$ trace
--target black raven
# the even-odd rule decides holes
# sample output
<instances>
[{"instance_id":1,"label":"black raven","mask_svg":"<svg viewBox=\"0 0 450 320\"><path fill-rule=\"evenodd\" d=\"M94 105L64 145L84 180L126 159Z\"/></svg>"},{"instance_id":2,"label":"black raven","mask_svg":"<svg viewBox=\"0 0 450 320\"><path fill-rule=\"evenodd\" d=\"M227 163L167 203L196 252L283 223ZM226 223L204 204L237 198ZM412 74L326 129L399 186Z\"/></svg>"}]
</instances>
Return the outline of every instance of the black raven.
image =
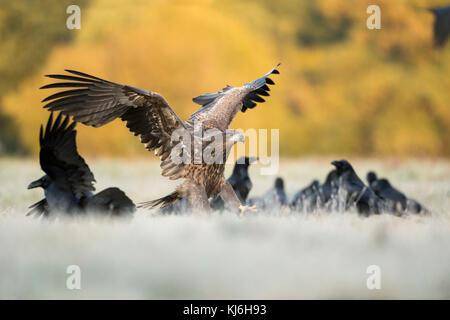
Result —
<instances>
[{"instance_id":1,"label":"black raven","mask_svg":"<svg viewBox=\"0 0 450 320\"><path fill-rule=\"evenodd\" d=\"M290 204L290 207L292 210L309 212L313 211L318 208L317 203L319 198L320 190L320 184L318 180L313 180L309 185L304 188L300 190L294 195L293 199Z\"/></svg>"},{"instance_id":2,"label":"black raven","mask_svg":"<svg viewBox=\"0 0 450 320\"><path fill-rule=\"evenodd\" d=\"M335 166L338 179L338 195L339 201L344 203L346 209L354 204L361 215L380 214L382 209L383 203L381 199L368 187L366 186L358 176L349 162L345 160L338 161L333 161L331 164Z\"/></svg>"},{"instance_id":3,"label":"black raven","mask_svg":"<svg viewBox=\"0 0 450 320\"><path fill-rule=\"evenodd\" d=\"M40 144L40 164L42 169L46 174L41 178L29 184L28 189L42 187L46 198L30 206L30 212L26 215L32 215L48 217L54 217L58 214L73 215L78 215L90 212L95 212L117 216L131 216L135 210L135 205L119 188L108 188L93 196L95 178L82 157L77 152L75 122L69 123L69 117L63 118L61 113L53 123L53 112L49 118L45 130L41 125L39 138Z\"/></svg>"},{"instance_id":4,"label":"black raven","mask_svg":"<svg viewBox=\"0 0 450 320\"><path fill-rule=\"evenodd\" d=\"M320 197L322 204L324 204L329 211L336 209L335 199L337 195L338 189L338 183L339 179L338 177L337 170L334 169L329 172L324 183L324 184L321 185L320 190Z\"/></svg>"},{"instance_id":5,"label":"black raven","mask_svg":"<svg viewBox=\"0 0 450 320\"><path fill-rule=\"evenodd\" d=\"M450 6L444 6L442 7L428 8L435 16L434 27L434 40L435 46L442 47L444 46L450 34Z\"/></svg>"},{"instance_id":6,"label":"black raven","mask_svg":"<svg viewBox=\"0 0 450 320\"><path fill-rule=\"evenodd\" d=\"M288 205L287 196L285 192L284 185L284 181L281 177L277 177L274 183L274 187L267 191L263 196L249 199L249 205L254 205L257 209L261 209L265 210L279 208Z\"/></svg>"},{"instance_id":7,"label":"black raven","mask_svg":"<svg viewBox=\"0 0 450 320\"><path fill-rule=\"evenodd\" d=\"M318 181L314 180L310 185L303 189L298 192L294 197L290 205L291 209L299 211L311 212L317 210L324 208L330 211L337 208L336 207L333 202L333 196L337 196L337 189L338 179L336 170L331 170L328 174L324 183L321 186Z\"/></svg>"},{"instance_id":8,"label":"black raven","mask_svg":"<svg viewBox=\"0 0 450 320\"><path fill-rule=\"evenodd\" d=\"M241 202L246 203L248 195L253 185L249 176L248 171L249 166L253 163L259 158L255 157L242 157L236 161L233 171L231 175L227 180L230 184ZM211 208L215 210L223 210L225 207L225 202L219 197L215 197L211 202Z\"/></svg>"},{"instance_id":9,"label":"black raven","mask_svg":"<svg viewBox=\"0 0 450 320\"><path fill-rule=\"evenodd\" d=\"M388 180L384 178L378 178L375 172L371 171L367 175L367 180L369 185L376 195L383 199L388 210L394 213L401 214L408 212L414 213L429 212L421 204L416 201L412 199L408 199L402 192L392 186Z\"/></svg>"},{"instance_id":10,"label":"black raven","mask_svg":"<svg viewBox=\"0 0 450 320\"><path fill-rule=\"evenodd\" d=\"M376 173L371 171L367 175L366 179L370 187L375 193L379 197L384 200L385 205L388 210L394 213L401 214L406 210L407 204L407 199L405 195L393 187L387 179L378 179Z\"/></svg>"},{"instance_id":11,"label":"black raven","mask_svg":"<svg viewBox=\"0 0 450 320\"><path fill-rule=\"evenodd\" d=\"M338 189L338 179L336 170L331 170L327 175L325 182L320 186L319 181L315 180L308 186L296 193L290 205L291 209L299 211L311 212L315 210L325 209L331 211L337 208L334 199L336 198Z\"/></svg>"}]
</instances>

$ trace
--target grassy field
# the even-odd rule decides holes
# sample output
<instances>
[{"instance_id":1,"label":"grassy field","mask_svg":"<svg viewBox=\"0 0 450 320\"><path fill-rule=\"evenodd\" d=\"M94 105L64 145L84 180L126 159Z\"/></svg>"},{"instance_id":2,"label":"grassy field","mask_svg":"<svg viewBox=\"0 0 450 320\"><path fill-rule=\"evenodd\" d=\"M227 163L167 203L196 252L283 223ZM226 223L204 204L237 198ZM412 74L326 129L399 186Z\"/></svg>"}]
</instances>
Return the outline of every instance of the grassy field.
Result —
<instances>
[{"instance_id":1,"label":"grassy field","mask_svg":"<svg viewBox=\"0 0 450 320\"><path fill-rule=\"evenodd\" d=\"M445 161L417 160L406 161L349 159L362 178L369 169L374 169L412 197L420 201L434 213L431 217L411 216L402 218L386 215L360 219L356 213L341 213L306 215L292 215L285 212L274 212L270 214L249 214L242 219L228 212L222 215L159 216L153 211L139 210L131 222L95 220L43 222L25 216L27 206L42 198L42 190L26 190L27 184L42 175L38 163L32 160L0 159L0 298L45 299L111 298L190 299L213 298L235 299L367 298L371 299L450 298L450 163ZM120 186L136 203L168 194L178 182L171 182L160 176L158 163L144 160L119 160L87 159L97 179L97 191L109 186ZM317 176L322 180L330 168L329 159L281 160L279 175L285 178L287 191L290 196ZM274 176L259 176L259 166L249 169L255 187L249 196L259 195L272 186ZM81 269L81 290L67 290L67 265L78 265ZM378 265L381 269L381 290L367 290L368 265Z\"/></svg>"}]
</instances>

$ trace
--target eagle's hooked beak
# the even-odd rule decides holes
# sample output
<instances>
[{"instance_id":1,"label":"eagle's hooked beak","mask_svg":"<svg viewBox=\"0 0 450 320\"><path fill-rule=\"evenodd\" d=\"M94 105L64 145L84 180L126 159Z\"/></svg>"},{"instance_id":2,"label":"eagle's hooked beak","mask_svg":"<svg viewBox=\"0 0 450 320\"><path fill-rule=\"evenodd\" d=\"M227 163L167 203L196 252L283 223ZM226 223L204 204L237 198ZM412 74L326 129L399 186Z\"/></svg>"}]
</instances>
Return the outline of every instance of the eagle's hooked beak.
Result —
<instances>
[{"instance_id":1,"label":"eagle's hooked beak","mask_svg":"<svg viewBox=\"0 0 450 320\"><path fill-rule=\"evenodd\" d=\"M28 190L31 189L35 188L42 187L43 183L42 184L42 179L38 179L38 180L31 182L28 186Z\"/></svg>"}]
</instances>

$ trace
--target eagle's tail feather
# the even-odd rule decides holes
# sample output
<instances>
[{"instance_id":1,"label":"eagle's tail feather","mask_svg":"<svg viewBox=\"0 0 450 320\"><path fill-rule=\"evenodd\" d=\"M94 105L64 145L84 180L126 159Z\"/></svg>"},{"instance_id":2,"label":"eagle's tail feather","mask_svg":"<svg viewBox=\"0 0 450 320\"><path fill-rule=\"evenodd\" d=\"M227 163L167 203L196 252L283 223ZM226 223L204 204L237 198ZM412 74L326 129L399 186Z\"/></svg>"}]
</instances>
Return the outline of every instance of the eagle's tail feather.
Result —
<instances>
[{"instance_id":1,"label":"eagle's tail feather","mask_svg":"<svg viewBox=\"0 0 450 320\"><path fill-rule=\"evenodd\" d=\"M175 203L179 200L183 199L182 198L178 191L175 191L164 197L154 200L141 203L138 206L138 208L145 208L149 209L154 208L160 205L162 209L163 208Z\"/></svg>"}]
</instances>

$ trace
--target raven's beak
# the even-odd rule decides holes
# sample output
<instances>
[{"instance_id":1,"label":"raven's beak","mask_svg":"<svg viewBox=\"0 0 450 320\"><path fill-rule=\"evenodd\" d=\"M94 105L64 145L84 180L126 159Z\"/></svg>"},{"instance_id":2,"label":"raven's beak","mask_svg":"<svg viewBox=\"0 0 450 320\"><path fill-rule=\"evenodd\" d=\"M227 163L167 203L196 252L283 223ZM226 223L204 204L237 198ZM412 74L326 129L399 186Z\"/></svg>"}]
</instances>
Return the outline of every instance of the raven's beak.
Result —
<instances>
[{"instance_id":1,"label":"raven's beak","mask_svg":"<svg viewBox=\"0 0 450 320\"><path fill-rule=\"evenodd\" d=\"M338 167L339 163L339 161L333 161L330 163L336 167Z\"/></svg>"},{"instance_id":2,"label":"raven's beak","mask_svg":"<svg viewBox=\"0 0 450 320\"><path fill-rule=\"evenodd\" d=\"M32 182L28 185L28 189L39 188L37 187L42 187L42 183L41 179L39 179L37 180Z\"/></svg>"}]
</instances>

